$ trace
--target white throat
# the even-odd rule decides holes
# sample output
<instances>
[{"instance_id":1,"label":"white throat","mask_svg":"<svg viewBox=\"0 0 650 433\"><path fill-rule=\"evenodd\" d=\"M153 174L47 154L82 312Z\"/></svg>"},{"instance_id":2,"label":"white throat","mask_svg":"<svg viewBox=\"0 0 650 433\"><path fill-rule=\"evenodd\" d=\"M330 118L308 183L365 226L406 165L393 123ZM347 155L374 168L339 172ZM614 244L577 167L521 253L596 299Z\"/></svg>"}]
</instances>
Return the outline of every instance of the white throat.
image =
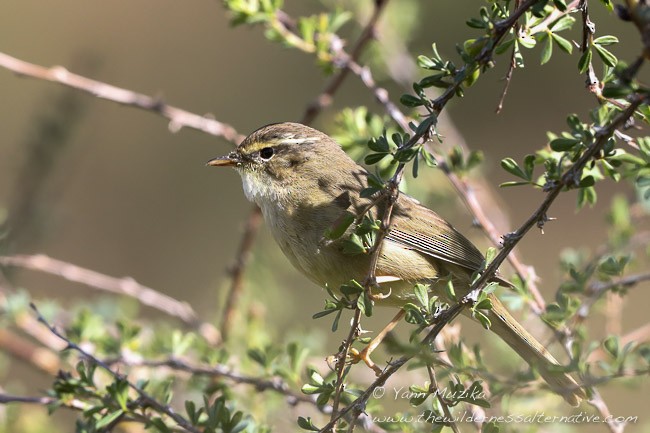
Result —
<instances>
[{"instance_id":1,"label":"white throat","mask_svg":"<svg viewBox=\"0 0 650 433\"><path fill-rule=\"evenodd\" d=\"M283 193L276 188L271 187L270 183L260 178L257 174L241 170L238 170L241 176L244 193L248 200L254 202L263 209L268 206L283 208L287 193Z\"/></svg>"}]
</instances>

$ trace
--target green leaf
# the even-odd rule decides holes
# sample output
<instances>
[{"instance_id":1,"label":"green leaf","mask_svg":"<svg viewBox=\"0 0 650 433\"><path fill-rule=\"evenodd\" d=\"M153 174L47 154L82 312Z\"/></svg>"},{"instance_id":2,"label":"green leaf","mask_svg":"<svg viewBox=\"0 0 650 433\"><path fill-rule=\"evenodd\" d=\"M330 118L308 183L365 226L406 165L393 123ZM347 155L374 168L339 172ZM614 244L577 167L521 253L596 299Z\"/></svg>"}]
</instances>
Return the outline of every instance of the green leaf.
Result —
<instances>
[{"instance_id":1,"label":"green leaf","mask_svg":"<svg viewBox=\"0 0 650 433\"><path fill-rule=\"evenodd\" d=\"M532 182L524 181L511 181L507 182L504 182L499 185L499 187L503 188L530 184Z\"/></svg>"},{"instance_id":2,"label":"green leaf","mask_svg":"<svg viewBox=\"0 0 650 433\"><path fill-rule=\"evenodd\" d=\"M501 167L508 172L516 176L526 180L531 180L521 168L520 168L515 160L511 158L506 158L501 161Z\"/></svg>"},{"instance_id":3,"label":"green leaf","mask_svg":"<svg viewBox=\"0 0 650 433\"><path fill-rule=\"evenodd\" d=\"M617 66L618 60L615 55L600 45L594 43L594 48L596 49L597 53L603 62L607 65L611 67Z\"/></svg>"},{"instance_id":4,"label":"green leaf","mask_svg":"<svg viewBox=\"0 0 650 433\"><path fill-rule=\"evenodd\" d=\"M584 74L587 70L592 60L592 53L590 49L587 49L581 56L578 63L579 72Z\"/></svg>"},{"instance_id":5,"label":"green leaf","mask_svg":"<svg viewBox=\"0 0 650 433\"><path fill-rule=\"evenodd\" d=\"M536 39L529 35L522 35L517 39L519 43L519 44L526 48L530 48L529 49L533 48L536 44L537 43Z\"/></svg>"},{"instance_id":6,"label":"green leaf","mask_svg":"<svg viewBox=\"0 0 650 433\"><path fill-rule=\"evenodd\" d=\"M596 38L593 42L593 43L598 45L605 46L615 44L619 42L619 40L616 36L610 35L607 35Z\"/></svg>"},{"instance_id":7,"label":"green leaf","mask_svg":"<svg viewBox=\"0 0 650 433\"><path fill-rule=\"evenodd\" d=\"M619 342L617 337L615 336L608 336L603 342L603 346L607 352L615 358L617 358L619 353Z\"/></svg>"},{"instance_id":8,"label":"green leaf","mask_svg":"<svg viewBox=\"0 0 650 433\"><path fill-rule=\"evenodd\" d=\"M374 153L367 155L364 159L364 163L368 165L373 165L377 163L387 156L390 153Z\"/></svg>"},{"instance_id":9,"label":"green leaf","mask_svg":"<svg viewBox=\"0 0 650 433\"><path fill-rule=\"evenodd\" d=\"M569 54L572 54L573 46L571 42L563 37L558 35L554 33L552 33L552 37L553 39L557 44L561 50Z\"/></svg>"},{"instance_id":10,"label":"green leaf","mask_svg":"<svg viewBox=\"0 0 650 433\"><path fill-rule=\"evenodd\" d=\"M592 206L596 203L597 199L597 194L595 189L592 185L592 187L588 187L582 188L578 190L578 208L582 208L586 204Z\"/></svg>"},{"instance_id":11,"label":"green leaf","mask_svg":"<svg viewBox=\"0 0 650 433\"><path fill-rule=\"evenodd\" d=\"M419 67L426 69L435 69L435 65L434 61L430 58L426 56L420 54L417 58L417 62Z\"/></svg>"},{"instance_id":12,"label":"green leaf","mask_svg":"<svg viewBox=\"0 0 650 433\"><path fill-rule=\"evenodd\" d=\"M113 422L121 416L124 412L120 409L110 413L103 417L95 424L95 429L99 430L107 426Z\"/></svg>"},{"instance_id":13,"label":"green leaf","mask_svg":"<svg viewBox=\"0 0 650 433\"><path fill-rule=\"evenodd\" d=\"M567 138L561 137L563 138L557 138L551 141L550 144L551 149L558 152L568 151L573 149L576 145L580 143L580 140L571 138Z\"/></svg>"},{"instance_id":14,"label":"green leaf","mask_svg":"<svg viewBox=\"0 0 650 433\"><path fill-rule=\"evenodd\" d=\"M488 422L490 423L483 424L482 431L482 433L499 433L500 429L496 422Z\"/></svg>"},{"instance_id":15,"label":"green leaf","mask_svg":"<svg viewBox=\"0 0 650 433\"><path fill-rule=\"evenodd\" d=\"M366 253L366 248L363 244L362 240L357 234L352 234L349 239L345 239L341 240L341 248L343 253L353 255L361 254Z\"/></svg>"},{"instance_id":16,"label":"green leaf","mask_svg":"<svg viewBox=\"0 0 650 433\"><path fill-rule=\"evenodd\" d=\"M305 430L312 431L319 431L319 428L315 426L314 425L312 421L311 417L303 418L305 417L298 417L297 424L298 422L298 426Z\"/></svg>"},{"instance_id":17,"label":"green leaf","mask_svg":"<svg viewBox=\"0 0 650 433\"><path fill-rule=\"evenodd\" d=\"M381 136L377 138L373 138L368 141L368 147L373 151L383 153L387 153L389 150L389 144L385 137Z\"/></svg>"},{"instance_id":18,"label":"green leaf","mask_svg":"<svg viewBox=\"0 0 650 433\"><path fill-rule=\"evenodd\" d=\"M569 29L573 26L573 24L576 20L572 16L568 15L565 15L550 26L550 30L554 33Z\"/></svg>"},{"instance_id":19,"label":"green leaf","mask_svg":"<svg viewBox=\"0 0 650 433\"><path fill-rule=\"evenodd\" d=\"M357 302L357 307L363 312L365 316L370 317L372 316L373 306L373 302L365 290L364 293L358 297Z\"/></svg>"},{"instance_id":20,"label":"green leaf","mask_svg":"<svg viewBox=\"0 0 650 433\"><path fill-rule=\"evenodd\" d=\"M550 60L552 55L553 39L552 37L547 37L543 47L542 49L541 58L541 65L545 64Z\"/></svg>"},{"instance_id":21,"label":"green leaf","mask_svg":"<svg viewBox=\"0 0 650 433\"><path fill-rule=\"evenodd\" d=\"M334 240L340 238L347 230L354 221L355 219L355 215L348 211L345 211L337 220L334 227L327 229L324 235L326 239Z\"/></svg>"},{"instance_id":22,"label":"green leaf","mask_svg":"<svg viewBox=\"0 0 650 433\"><path fill-rule=\"evenodd\" d=\"M564 12L567 10L567 6L564 0L553 0L554 5L561 11Z\"/></svg>"},{"instance_id":23,"label":"green leaf","mask_svg":"<svg viewBox=\"0 0 650 433\"><path fill-rule=\"evenodd\" d=\"M429 302L428 285L420 284L416 284L414 288L414 292L419 302L422 306L427 307Z\"/></svg>"},{"instance_id":24,"label":"green leaf","mask_svg":"<svg viewBox=\"0 0 650 433\"><path fill-rule=\"evenodd\" d=\"M403 94L400 98L400 102L404 105L408 107L417 107L423 105L424 105L424 101L422 99L412 95L408 94Z\"/></svg>"}]
</instances>

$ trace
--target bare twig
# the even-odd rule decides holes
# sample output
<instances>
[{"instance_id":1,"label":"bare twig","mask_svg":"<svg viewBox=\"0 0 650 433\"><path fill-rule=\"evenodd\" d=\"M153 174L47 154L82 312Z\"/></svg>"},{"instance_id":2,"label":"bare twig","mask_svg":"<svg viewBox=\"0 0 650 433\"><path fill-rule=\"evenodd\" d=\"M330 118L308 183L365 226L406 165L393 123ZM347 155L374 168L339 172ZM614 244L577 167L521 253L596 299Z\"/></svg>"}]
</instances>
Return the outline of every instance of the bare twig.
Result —
<instances>
[{"instance_id":1,"label":"bare twig","mask_svg":"<svg viewBox=\"0 0 650 433\"><path fill-rule=\"evenodd\" d=\"M259 229L261 222L261 211L259 207L254 205L250 212L246 222L244 230L236 256L234 265L230 268L230 274L231 282L222 317L220 330L223 341L227 340L230 334L235 315L239 297L243 288L243 283L245 270L250 258L256 235Z\"/></svg>"},{"instance_id":2,"label":"bare twig","mask_svg":"<svg viewBox=\"0 0 650 433\"><path fill-rule=\"evenodd\" d=\"M590 19L588 11L588 4L587 0L581 0L578 7L582 12L582 21L583 27L581 49L581 53L591 49L591 45L593 41L593 37L595 33L595 25ZM599 100L602 96L602 91L599 79L596 75L591 60L590 60L587 67L586 74L587 77L586 82L587 87Z\"/></svg>"},{"instance_id":3,"label":"bare twig","mask_svg":"<svg viewBox=\"0 0 650 433\"><path fill-rule=\"evenodd\" d=\"M34 366L40 370L51 375L55 375L58 371L60 367L60 359L53 351L37 345L19 336L8 329L0 329L0 348L5 352L17 358Z\"/></svg>"},{"instance_id":4,"label":"bare twig","mask_svg":"<svg viewBox=\"0 0 650 433\"><path fill-rule=\"evenodd\" d=\"M143 389L129 381L127 377L114 371L105 363L70 340L61 333L42 316L34 304L32 302L31 306L41 323L49 329L51 333L55 335L67 344L67 347L77 352L103 369L110 375L117 380L123 381L134 391L135 391L143 402L158 412L166 415L177 423L181 427L187 431L193 433L202 433L195 427L184 417L175 412L169 405L161 403L143 390Z\"/></svg>"},{"instance_id":5,"label":"bare twig","mask_svg":"<svg viewBox=\"0 0 650 433\"><path fill-rule=\"evenodd\" d=\"M207 115L200 116L170 105L159 99L72 73L61 66L56 66L48 68L21 60L4 53L0 53L0 66L14 72L20 76L25 76L58 83L83 91L99 98L157 113L170 120L169 128L173 133L184 127L200 130L211 135L222 137L235 144L244 138L231 126L216 120Z\"/></svg>"},{"instance_id":6,"label":"bare twig","mask_svg":"<svg viewBox=\"0 0 650 433\"><path fill-rule=\"evenodd\" d=\"M0 265L9 266L15 266L47 273L59 276L67 280L83 284L89 287L131 297L137 300L142 304L158 310L168 315L176 318L199 331L209 341L213 342L217 340L218 331L211 324L201 321L195 311L186 303L177 300L148 287L141 285L131 278L116 278L72 264L51 258L45 255L16 255L14 256L0 256Z\"/></svg>"},{"instance_id":7,"label":"bare twig","mask_svg":"<svg viewBox=\"0 0 650 433\"><path fill-rule=\"evenodd\" d=\"M10 404L14 403L27 404L34 404L47 406L47 405L63 403L64 407L77 410L83 410L87 409L87 405L78 400L70 400L64 403L57 399L52 397L38 396L33 397L12 395L2 393L0 396L0 404Z\"/></svg>"},{"instance_id":8,"label":"bare twig","mask_svg":"<svg viewBox=\"0 0 650 433\"><path fill-rule=\"evenodd\" d=\"M506 74L504 78L505 83L497 107L495 111L497 114L501 113L510 85L517 62L516 61L516 48L513 47L511 54L510 60Z\"/></svg>"}]
</instances>

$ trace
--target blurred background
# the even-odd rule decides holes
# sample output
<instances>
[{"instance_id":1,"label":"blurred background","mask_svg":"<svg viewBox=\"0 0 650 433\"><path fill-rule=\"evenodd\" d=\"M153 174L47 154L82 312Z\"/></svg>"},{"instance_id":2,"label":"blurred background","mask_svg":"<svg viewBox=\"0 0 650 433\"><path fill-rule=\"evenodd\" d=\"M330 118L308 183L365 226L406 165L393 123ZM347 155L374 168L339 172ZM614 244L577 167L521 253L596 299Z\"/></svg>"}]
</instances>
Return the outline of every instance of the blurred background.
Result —
<instances>
[{"instance_id":1,"label":"blurred background","mask_svg":"<svg viewBox=\"0 0 650 433\"><path fill-rule=\"evenodd\" d=\"M229 142L190 129L170 132L166 120L155 114L105 101L61 86L0 71L0 89L4 103L0 104L0 217L15 214L7 253L41 253L113 276L131 276L139 282L191 304L205 320L218 320L228 283L227 268L232 264L250 205L242 194L239 176L234 172L204 167L207 160L231 150ZM168 103L199 114L208 113L246 134L266 123L299 119L309 102L320 93L327 79L312 56L267 41L261 28L230 27L228 14L218 1L143 0L135 2L4 0L0 17L0 51L43 66L61 65L76 73L162 99ZM498 184L512 178L498 166L506 155L519 160L545 145L547 131L563 131L567 114L576 113L585 120L597 101L584 89L584 77L577 72L577 56L556 52L547 67L516 70L502 114L495 114L507 65L505 56L462 99L454 100L446 110L457 130L441 131L487 156L481 170L496 191L500 207L510 218L496 223L504 232L521 224L543 199L543 193L526 187L498 190ZM293 270L263 228L247 276L248 281L274 281L282 288L282 296L260 284L246 285L257 292L252 306L277 335L310 333L317 339L333 341L328 324L310 319L321 308L326 294ZM566 248L593 248L606 242L606 217L613 197L619 193L634 201L633 188L608 182L600 187L597 206L577 212L575 193L565 194L554 205L544 235L534 231L519 245L523 262L535 267L543 294L549 301L561 280L558 258ZM477 34L464 24L469 9L478 10L482 2L392 0L379 27L379 39L383 32L400 32L405 48L413 54L428 53L433 40L444 57L456 56L454 45ZM434 173L412 192L439 212L484 249L489 245L457 198L430 202L451 188L443 177ZM29 271L14 270L11 279L37 299L53 298L66 305L81 299L103 296L57 278ZM342 108L367 105L371 111L383 114L360 81L350 76L332 104L316 121L315 127L334 134L336 113ZM637 32L594 2L592 13L599 34L616 33L622 42L612 49L620 59L631 59L641 50ZM633 329L647 322L648 284L635 288L625 300L624 330ZM360 63L369 64L394 101L408 89L386 79L391 72L370 49ZM626 397L627 391L615 388L609 407L617 414L640 415L646 400ZM286 0L284 8L291 16L321 12L336 1ZM354 5L359 14L343 28L344 36L356 37L372 2L361 1ZM418 72L406 57L399 72L405 74L404 84ZM12 371L25 374L30 368L4 363ZM539 61L538 48L526 60L535 66Z\"/></svg>"}]
</instances>

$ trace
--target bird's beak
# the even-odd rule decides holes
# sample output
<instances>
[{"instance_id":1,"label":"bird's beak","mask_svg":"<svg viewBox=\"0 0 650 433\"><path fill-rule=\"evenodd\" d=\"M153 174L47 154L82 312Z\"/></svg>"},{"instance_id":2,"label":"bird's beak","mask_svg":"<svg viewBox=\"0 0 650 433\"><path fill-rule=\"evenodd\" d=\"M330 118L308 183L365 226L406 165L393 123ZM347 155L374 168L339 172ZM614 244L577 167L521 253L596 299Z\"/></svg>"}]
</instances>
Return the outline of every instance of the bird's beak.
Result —
<instances>
[{"instance_id":1,"label":"bird's beak","mask_svg":"<svg viewBox=\"0 0 650 433\"><path fill-rule=\"evenodd\" d=\"M236 152L231 152L230 154L214 158L208 161L205 165L212 166L224 167L231 166L229 167L236 166L240 162L240 158Z\"/></svg>"}]
</instances>

